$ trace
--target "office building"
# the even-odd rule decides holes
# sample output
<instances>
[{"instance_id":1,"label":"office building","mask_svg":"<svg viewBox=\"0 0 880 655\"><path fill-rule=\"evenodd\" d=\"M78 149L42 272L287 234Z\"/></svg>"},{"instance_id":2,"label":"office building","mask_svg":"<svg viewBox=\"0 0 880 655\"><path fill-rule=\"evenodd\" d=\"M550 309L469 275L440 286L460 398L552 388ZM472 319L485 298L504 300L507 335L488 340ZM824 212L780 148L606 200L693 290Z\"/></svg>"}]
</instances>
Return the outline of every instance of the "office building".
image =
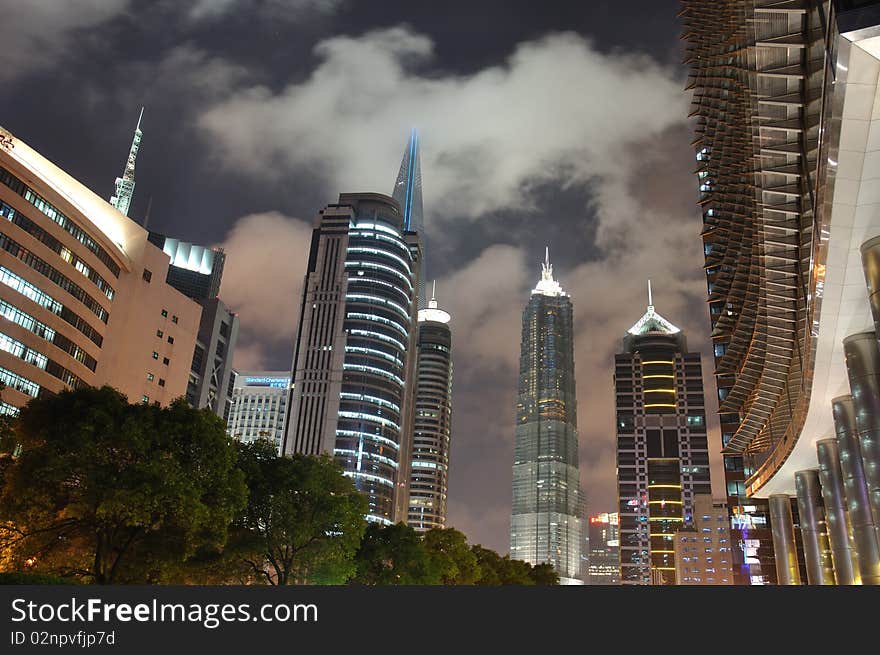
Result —
<instances>
[{"instance_id":1,"label":"office building","mask_svg":"<svg viewBox=\"0 0 880 655\"><path fill-rule=\"evenodd\" d=\"M693 520L675 535L674 544L677 585L733 585L732 545L730 539L729 513L726 502L713 500L711 496L699 494L694 497Z\"/></svg>"},{"instance_id":2,"label":"office building","mask_svg":"<svg viewBox=\"0 0 880 655\"><path fill-rule=\"evenodd\" d=\"M695 495L711 494L705 409L700 353L687 351L685 334L655 311L649 281L647 311L627 332L623 340L623 351L615 356L614 378L617 419L617 456L620 545L620 571L622 584L676 584L674 541L677 531L692 521Z\"/></svg>"},{"instance_id":3,"label":"office building","mask_svg":"<svg viewBox=\"0 0 880 655\"><path fill-rule=\"evenodd\" d=\"M878 94L880 3L862 0L756 3L743 0L685 0L682 14L697 130L695 143L703 223L703 237L729 507L735 543L756 544L750 561L747 550L734 550L736 583L803 583L802 568L810 584L880 582L880 567L875 526L880 515L872 515L871 471L879 471L870 388L875 377L876 341L870 296L878 286L869 241L880 234L880 211L872 191L878 171L875 125L880 105ZM798 551L793 516L799 512L804 551Z\"/></svg>"},{"instance_id":4,"label":"office building","mask_svg":"<svg viewBox=\"0 0 880 655\"><path fill-rule=\"evenodd\" d=\"M406 229L400 205L389 196L376 193L343 194L319 213L314 225L292 367L294 378L282 451L286 453L332 453L369 500L368 520L387 524L407 520L410 464L417 329L417 288L421 253L418 235Z\"/></svg>"},{"instance_id":5,"label":"office building","mask_svg":"<svg viewBox=\"0 0 880 655\"><path fill-rule=\"evenodd\" d=\"M588 580L590 585L615 585L620 584L619 551L619 513L602 513L590 516L588 524L588 564L589 576Z\"/></svg>"},{"instance_id":6,"label":"office building","mask_svg":"<svg viewBox=\"0 0 880 655\"><path fill-rule=\"evenodd\" d=\"M291 379L289 371L233 371L232 398L231 407L227 421L227 433L236 440L247 443L262 439L272 442L280 452L287 412L287 405Z\"/></svg>"},{"instance_id":7,"label":"office building","mask_svg":"<svg viewBox=\"0 0 880 655\"><path fill-rule=\"evenodd\" d=\"M420 532L435 528L445 528L447 509L447 494L452 412L452 341L449 323L451 319L450 314L439 308L436 298L436 283L428 307L418 311L418 334L416 374L415 410L413 424L411 469L409 483L408 524Z\"/></svg>"},{"instance_id":8,"label":"office building","mask_svg":"<svg viewBox=\"0 0 880 655\"><path fill-rule=\"evenodd\" d=\"M232 400L233 357L239 329L239 318L219 297L225 254L222 248L211 248L182 241L151 231L148 239L169 256L171 261L165 281L201 305L202 311L197 340L191 360L191 367L185 398L194 408L206 408L228 421Z\"/></svg>"},{"instance_id":9,"label":"office building","mask_svg":"<svg viewBox=\"0 0 880 655\"><path fill-rule=\"evenodd\" d=\"M167 403L184 394L201 313L200 306L164 282L169 265L168 256L149 242L146 230L6 130L0 129L0 294L0 379L6 386L2 393L2 411L14 413L32 397L83 385L116 387L132 401Z\"/></svg>"},{"instance_id":10,"label":"office building","mask_svg":"<svg viewBox=\"0 0 880 655\"><path fill-rule=\"evenodd\" d=\"M551 563L559 575L562 584L582 584L583 503L579 477L577 417L573 345L573 312L570 297L553 277L548 253L543 264L541 278L533 291L523 313L519 384L513 472L513 492L510 531L510 557L534 564Z\"/></svg>"}]
</instances>

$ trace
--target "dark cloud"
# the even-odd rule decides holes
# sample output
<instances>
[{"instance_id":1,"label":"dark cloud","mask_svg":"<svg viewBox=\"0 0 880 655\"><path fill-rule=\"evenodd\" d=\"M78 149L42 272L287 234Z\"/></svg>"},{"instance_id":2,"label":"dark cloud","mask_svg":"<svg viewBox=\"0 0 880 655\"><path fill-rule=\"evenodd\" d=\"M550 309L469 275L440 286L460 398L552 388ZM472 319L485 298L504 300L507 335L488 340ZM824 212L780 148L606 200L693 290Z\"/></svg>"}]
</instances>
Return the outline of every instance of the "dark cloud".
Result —
<instances>
[{"instance_id":1,"label":"dark cloud","mask_svg":"<svg viewBox=\"0 0 880 655\"><path fill-rule=\"evenodd\" d=\"M496 0L434 4L391 0L376 3L314 0L70 0L32 0L15 11L0 62L5 102L3 124L107 198L126 155L138 109L147 106L132 217L141 218L152 196L150 226L180 238L224 245L228 256L221 295L242 319L237 365L283 369L289 365L312 219L342 191L390 191L410 126L421 128L430 274L438 278L438 298L452 314L455 343L454 428L449 496L451 523L487 546L506 551L521 312L537 279L544 245L549 243L558 279L573 298L576 323L576 355L582 483L593 512L615 508L611 361L624 332L644 312L646 278L655 280L657 310L687 331L692 348L708 348L705 294L687 106L673 1L547 2Z\"/></svg>"}]
</instances>

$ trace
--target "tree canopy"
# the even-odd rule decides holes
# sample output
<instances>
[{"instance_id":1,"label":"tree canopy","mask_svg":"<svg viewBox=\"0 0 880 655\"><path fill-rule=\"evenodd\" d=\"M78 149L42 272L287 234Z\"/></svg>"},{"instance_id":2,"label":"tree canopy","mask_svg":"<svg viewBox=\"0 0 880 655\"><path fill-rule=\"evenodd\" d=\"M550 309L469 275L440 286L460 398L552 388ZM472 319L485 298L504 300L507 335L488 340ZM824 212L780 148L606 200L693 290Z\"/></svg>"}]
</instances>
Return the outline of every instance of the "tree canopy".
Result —
<instances>
[{"instance_id":1,"label":"tree canopy","mask_svg":"<svg viewBox=\"0 0 880 655\"><path fill-rule=\"evenodd\" d=\"M225 433L223 421L206 410L192 410L182 398L166 408L144 404L129 404L124 396L110 387L78 389L35 399L22 409L14 429L22 453L6 471L0 491L0 544L12 552L16 562L29 562L33 570L78 576L97 583L162 581L165 567L179 564L202 548L218 548L225 542L230 521L244 505L247 495L243 474L235 467L235 450Z\"/></svg>"},{"instance_id":2,"label":"tree canopy","mask_svg":"<svg viewBox=\"0 0 880 655\"><path fill-rule=\"evenodd\" d=\"M342 584L355 572L354 556L366 528L367 500L343 474L341 467L327 455L317 456L295 455L291 457L275 457L275 447L264 440L249 444L238 444L238 467L244 472L250 493L246 506L236 518L232 529L233 535L230 546L234 556L244 561L258 580L274 585L314 583L321 584Z\"/></svg>"}]
</instances>

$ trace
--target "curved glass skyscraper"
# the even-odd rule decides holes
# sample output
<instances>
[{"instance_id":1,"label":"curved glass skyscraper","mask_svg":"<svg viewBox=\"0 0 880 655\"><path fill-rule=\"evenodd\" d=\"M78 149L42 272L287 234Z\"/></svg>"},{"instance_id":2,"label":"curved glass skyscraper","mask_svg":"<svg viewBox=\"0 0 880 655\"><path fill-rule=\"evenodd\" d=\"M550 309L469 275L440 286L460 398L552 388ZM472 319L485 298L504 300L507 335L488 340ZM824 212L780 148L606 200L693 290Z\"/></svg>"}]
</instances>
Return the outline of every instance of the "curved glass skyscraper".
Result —
<instances>
[{"instance_id":1,"label":"curved glass skyscraper","mask_svg":"<svg viewBox=\"0 0 880 655\"><path fill-rule=\"evenodd\" d=\"M550 562L558 573L563 584L581 584L582 500L579 483L577 414L574 371L572 305L568 295L554 279L548 257L543 264L542 279L533 291L523 314L518 404L513 473L513 494L510 533L510 556L534 564Z\"/></svg>"},{"instance_id":2,"label":"curved glass skyscraper","mask_svg":"<svg viewBox=\"0 0 880 655\"><path fill-rule=\"evenodd\" d=\"M389 524L406 518L410 448L411 400L414 359L411 343L415 337L419 255L418 236L405 230L398 203L381 193L341 194L339 202L322 210L314 230L294 358L294 385L283 452L332 452L369 501L368 520Z\"/></svg>"},{"instance_id":3,"label":"curved glass skyscraper","mask_svg":"<svg viewBox=\"0 0 880 655\"><path fill-rule=\"evenodd\" d=\"M449 327L450 315L439 307L433 295L427 308L418 311L418 360L417 364L411 471L410 475L408 524L419 531L445 527L447 508L447 492L452 406L451 402L452 384L451 332Z\"/></svg>"}]
</instances>

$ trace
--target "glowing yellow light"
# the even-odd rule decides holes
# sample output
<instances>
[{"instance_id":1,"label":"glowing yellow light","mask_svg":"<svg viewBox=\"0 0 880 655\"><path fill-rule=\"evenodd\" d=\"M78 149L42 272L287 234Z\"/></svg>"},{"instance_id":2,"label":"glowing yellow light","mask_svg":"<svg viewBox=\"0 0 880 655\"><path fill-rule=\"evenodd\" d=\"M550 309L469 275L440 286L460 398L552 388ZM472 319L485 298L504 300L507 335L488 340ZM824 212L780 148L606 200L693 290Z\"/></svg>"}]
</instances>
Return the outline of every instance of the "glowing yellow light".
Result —
<instances>
[{"instance_id":1,"label":"glowing yellow light","mask_svg":"<svg viewBox=\"0 0 880 655\"><path fill-rule=\"evenodd\" d=\"M658 550L652 549L652 554L674 554L675 550Z\"/></svg>"},{"instance_id":2,"label":"glowing yellow light","mask_svg":"<svg viewBox=\"0 0 880 655\"><path fill-rule=\"evenodd\" d=\"M670 379L674 379L675 377L674 375L664 374L652 374L650 375L642 375L643 379L663 378Z\"/></svg>"},{"instance_id":3,"label":"glowing yellow light","mask_svg":"<svg viewBox=\"0 0 880 655\"><path fill-rule=\"evenodd\" d=\"M654 403L650 404L646 404L645 406L646 408L653 407L673 407L673 408L677 406L676 404L662 403Z\"/></svg>"},{"instance_id":4,"label":"glowing yellow light","mask_svg":"<svg viewBox=\"0 0 880 655\"><path fill-rule=\"evenodd\" d=\"M648 487L649 489L654 488L669 488L680 489L682 485L666 484L649 484Z\"/></svg>"},{"instance_id":5,"label":"glowing yellow light","mask_svg":"<svg viewBox=\"0 0 880 655\"><path fill-rule=\"evenodd\" d=\"M655 567L657 566L651 568L658 570L664 570L673 571L676 569L673 567Z\"/></svg>"},{"instance_id":6,"label":"glowing yellow light","mask_svg":"<svg viewBox=\"0 0 880 655\"><path fill-rule=\"evenodd\" d=\"M664 516L656 517L651 516L648 521L683 521L683 518L679 517L668 517Z\"/></svg>"},{"instance_id":7,"label":"glowing yellow light","mask_svg":"<svg viewBox=\"0 0 880 655\"><path fill-rule=\"evenodd\" d=\"M675 533L649 533L649 537L666 537L672 539L675 535Z\"/></svg>"},{"instance_id":8,"label":"glowing yellow light","mask_svg":"<svg viewBox=\"0 0 880 655\"><path fill-rule=\"evenodd\" d=\"M675 389L660 388L658 389L646 389L645 388L644 393L675 393Z\"/></svg>"},{"instance_id":9,"label":"glowing yellow light","mask_svg":"<svg viewBox=\"0 0 880 655\"><path fill-rule=\"evenodd\" d=\"M655 500L653 501L649 501L649 504L675 504L682 505L682 501L668 500Z\"/></svg>"},{"instance_id":10,"label":"glowing yellow light","mask_svg":"<svg viewBox=\"0 0 880 655\"><path fill-rule=\"evenodd\" d=\"M642 364L643 366L653 364L659 364L674 365L674 361L656 360L652 360L650 361L643 361Z\"/></svg>"}]
</instances>

